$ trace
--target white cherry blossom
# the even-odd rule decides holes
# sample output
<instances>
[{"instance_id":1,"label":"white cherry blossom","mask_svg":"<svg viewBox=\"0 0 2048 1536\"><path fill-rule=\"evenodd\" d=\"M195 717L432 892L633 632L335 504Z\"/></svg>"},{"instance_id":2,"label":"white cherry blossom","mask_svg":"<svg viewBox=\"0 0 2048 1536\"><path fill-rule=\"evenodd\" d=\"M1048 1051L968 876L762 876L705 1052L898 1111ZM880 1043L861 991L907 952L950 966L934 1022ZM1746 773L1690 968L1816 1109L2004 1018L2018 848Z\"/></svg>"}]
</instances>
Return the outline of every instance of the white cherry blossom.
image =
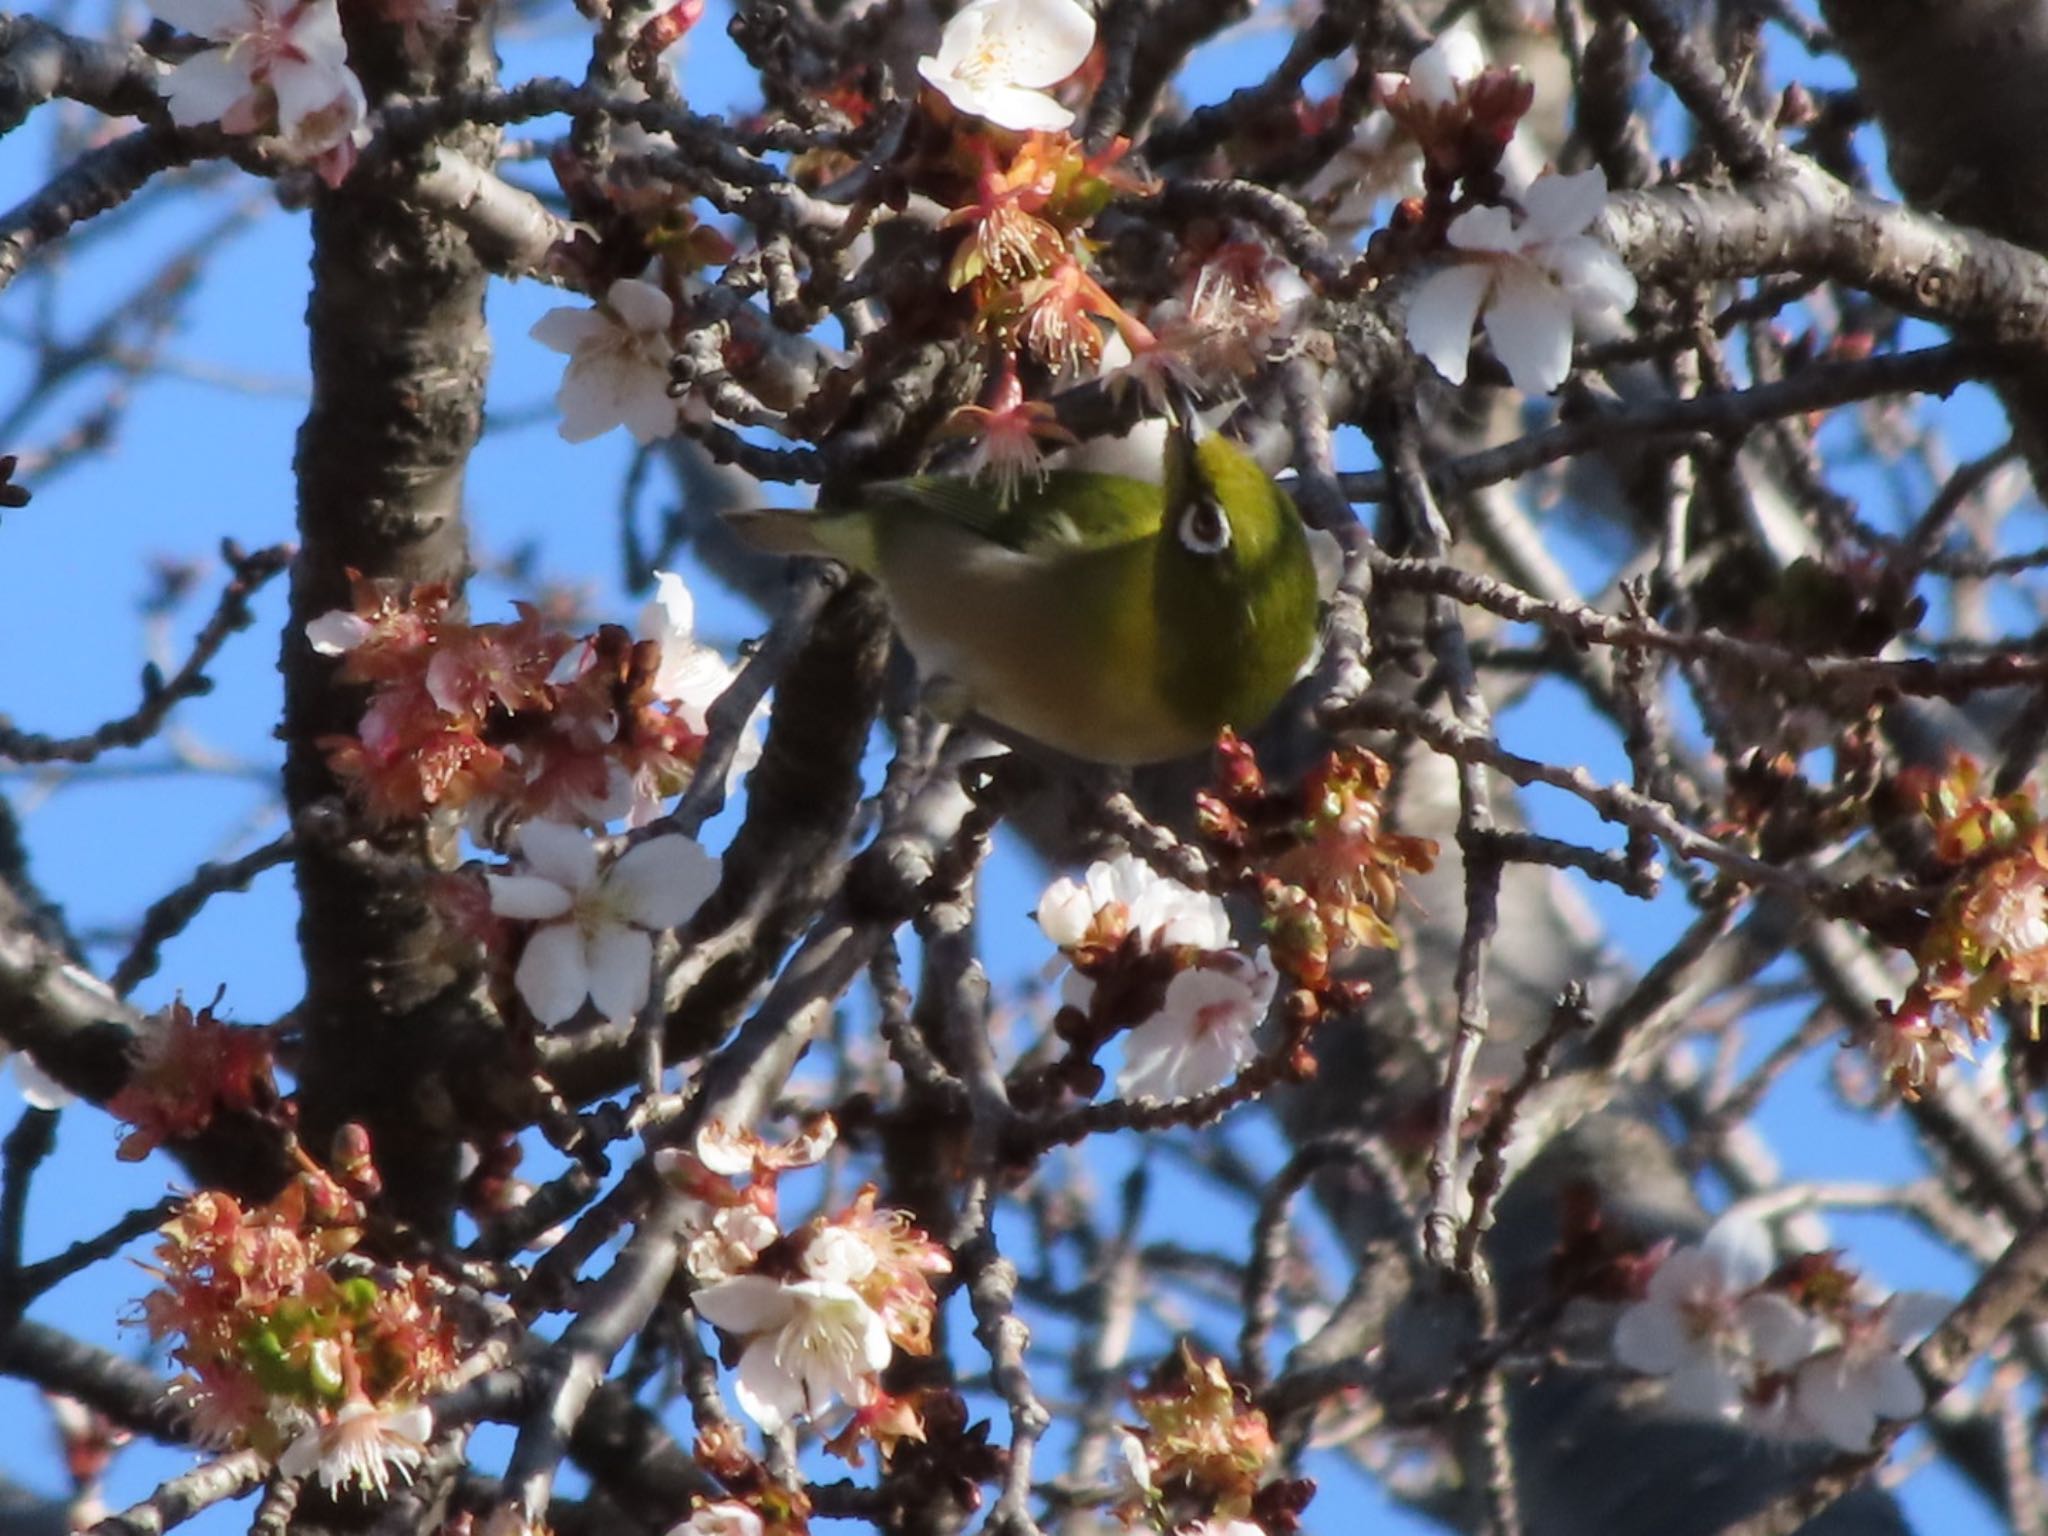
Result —
<instances>
[{"instance_id":1,"label":"white cherry blossom","mask_svg":"<svg viewBox=\"0 0 2048 1536\"><path fill-rule=\"evenodd\" d=\"M918 60L919 74L958 110L1015 131L1064 129L1073 122L1073 113L1045 92L1075 72L1086 59L1094 43L1095 21L1090 12L1073 0L974 0L953 15L942 32L937 54Z\"/></svg>"},{"instance_id":2,"label":"white cherry blossom","mask_svg":"<svg viewBox=\"0 0 2048 1536\"><path fill-rule=\"evenodd\" d=\"M273 126L294 154L311 161L330 155L334 162L318 167L333 182L347 171L367 107L360 83L346 62L346 48L335 0L300 0L293 5L274 0L152 0L151 8L162 20L214 44L176 66L158 82L173 122L183 127L217 121L230 133L252 133Z\"/></svg>"},{"instance_id":3,"label":"white cherry blossom","mask_svg":"<svg viewBox=\"0 0 2048 1536\"><path fill-rule=\"evenodd\" d=\"M1858 1454L1872 1449L1880 1419L1907 1420L1915 1418L1926 1408L1924 1390L1905 1356L1907 1349L1946 1315L1951 1305L1945 1297L1911 1291L1893 1297L1872 1314L1850 1325L1847 1337L1803 1362L1795 1371L1792 1394L1794 1426L1804 1428L1842 1450Z\"/></svg>"},{"instance_id":4,"label":"white cherry blossom","mask_svg":"<svg viewBox=\"0 0 2048 1536\"><path fill-rule=\"evenodd\" d=\"M1126 1097L1167 1101L1195 1096L1225 1085L1254 1057L1254 1033L1265 1018L1277 989L1277 975L1263 947L1253 958L1229 953L1221 966L1204 966L1177 972L1169 982L1160 1011L1128 1033L1124 1041L1124 1065L1117 1078L1118 1092Z\"/></svg>"},{"instance_id":5,"label":"white cherry blossom","mask_svg":"<svg viewBox=\"0 0 2048 1536\"><path fill-rule=\"evenodd\" d=\"M708 728L708 709L731 684L736 674L716 649L695 639L694 600L681 576L671 572L655 571L656 595L643 608L639 623L639 636L659 642L662 656L653 685L659 697L679 704L683 719L693 732L703 734ZM728 776L728 790L759 761L762 749L762 730L769 710L765 700L755 708L739 738Z\"/></svg>"},{"instance_id":6,"label":"white cherry blossom","mask_svg":"<svg viewBox=\"0 0 2048 1536\"><path fill-rule=\"evenodd\" d=\"M670 1530L669 1536L763 1536L764 1524L760 1515L744 1504L729 1499L699 1506L686 1521Z\"/></svg>"},{"instance_id":7,"label":"white cherry blossom","mask_svg":"<svg viewBox=\"0 0 2048 1536\"><path fill-rule=\"evenodd\" d=\"M1524 214L1518 223L1507 208L1488 206L1470 209L1452 222L1446 236L1457 257L1422 281L1407 301L1406 331L1409 344L1453 384L1464 382L1474 323L1483 323L1489 341L1517 389L1536 394L1552 392L1569 372L1574 325L1608 312L1626 314L1636 302L1636 282L1612 250L1584 232L1603 210L1607 195L1604 173L1596 168L1569 177L1550 173L1534 181L1522 198Z\"/></svg>"},{"instance_id":8,"label":"white cherry blossom","mask_svg":"<svg viewBox=\"0 0 2048 1536\"><path fill-rule=\"evenodd\" d=\"M838 1400L858 1405L872 1399L875 1374L888 1364L893 1349L882 1317L847 1283L829 1280L782 1281L745 1273L700 1289L693 1297L697 1312L716 1327L745 1340L734 1389L741 1408L765 1431L772 1434L797 1417L818 1415Z\"/></svg>"},{"instance_id":9,"label":"white cherry blossom","mask_svg":"<svg viewBox=\"0 0 2048 1536\"><path fill-rule=\"evenodd\" d=\"M749 1268L762 1250L782 1235L773 1219L750 1203L714 1207L699 1205L697 1214L689 1221L689 1234L685 1247L685 1266L701 1285L726 1279Z\"/></svg>"},{"instance_id":10,"label":"white cherry blossom","mask_svg":"<svg viewBox=\"0 0 2048 1536\"><path fill-rule=\"evenodd\" d=\"M1158 873L1136 856L1125 852L1112 860L1092 862L1079 882L1067 876L1053 882L1041 898L1036 919L1051 942L1064 948L1081 942L1096 914L1115 903L1126 908L1128 929L1150 948L1189 946L1207 949L1225 949L1231 941L1227 910L1219 897L1192 889Z\"/></svg>"},{"instance_id":11,"label":"white cherry blossom","mask_svg":"<svg viewBox=\"0 0 2048 1536\"><path fill-rule=\"evenodd\" d=\"M597 846L585 833L560 823L535 819L520 828L520 847L530 872L489 876L492 910L502 917L543 923L528 939L513 977L517 989L540 1024L555 1025L571 1019L588 997L606 1018L631 1018L647 1000L653 952L650 931L674 927L692 915L717 884L719 862L688 837L662 836L642 842L600 872Z\"/></svg>"},{"instance_id":12,"label":"white cherry blossom","mask_svg":"<svg viewBox=\"0 0 2048 1536\"><path fill-rule=\"evenodd\" d=\"M1756 1290L1772 1269L1772 1251L1765 1229L1749 1218L1733 1214L1715 1223L1699 1245L1679 1247L1664 1260L1650 1279L1645 1300L1626 1308L1616 1324L1613 1348L1617 1361L1634 1370L1666 1378L1666 1401L1683 1413L1733 1420L1742 1415L1747 1391L1759 1372L1787 1371L1810 1355L1821 1334L1821 1325L1783 1296Z\"/></svg>"},{"instance_id":13,"label":"white cherry blossom","mask_svg":"<svg viewBox=\"0 0 2048 1536\"><path fill-rule=\"evenodd\" d=\"M343 1405L330 1422L307 1429L289 1444L278 1460L277 1472L288 1479L315 1476L330 1492L351 1486L387 1499L393 1473L408 1481L423 1459L433 1430L431 1410L420 1404L397 1409L380 1409L358 1398Z\"/></svg>"},{"instance_id":14,"label":"white cherry blossom","mask_svg":"<svg viewBox=\"0 0 2048 1536\"><path fill-rule=\"evenodd\" d=\"M593 308L563 307L548 311L529 331L533 340L570 358L555 400L563 415L557 430L567 442L585 442L623 424L642 446L674 433L680 404L668 394L669 362L676 351L668 331L674 316L673 302L659 286L633 278L614 280L600 305Z\"/></svg>"}]
</instances>

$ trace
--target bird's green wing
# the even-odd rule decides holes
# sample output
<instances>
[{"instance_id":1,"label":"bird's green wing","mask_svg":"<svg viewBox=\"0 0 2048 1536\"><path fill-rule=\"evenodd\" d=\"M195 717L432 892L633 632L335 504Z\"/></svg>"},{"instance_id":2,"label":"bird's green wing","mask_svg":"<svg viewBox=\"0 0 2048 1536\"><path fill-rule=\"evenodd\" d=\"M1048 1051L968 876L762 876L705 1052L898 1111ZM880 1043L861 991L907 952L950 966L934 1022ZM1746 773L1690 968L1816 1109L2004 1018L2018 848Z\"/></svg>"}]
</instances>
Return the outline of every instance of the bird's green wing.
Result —
<instances>
[{"instance_id":1,"label":"bird's green wing","mask_svg":"<svg viewBox=\"0 0 2048 1536\"><path fill-rule=\"evenodd\" d=\"M923 476L869 486L864 501L877 516L921 515L942 521L1025 554L1081 553L1123 545L1156 534L1163 514L1162 487L1131 477L1072 471L1053 471L1002 506L989 488L962 476Z\"/></svg>"}]
</instances>

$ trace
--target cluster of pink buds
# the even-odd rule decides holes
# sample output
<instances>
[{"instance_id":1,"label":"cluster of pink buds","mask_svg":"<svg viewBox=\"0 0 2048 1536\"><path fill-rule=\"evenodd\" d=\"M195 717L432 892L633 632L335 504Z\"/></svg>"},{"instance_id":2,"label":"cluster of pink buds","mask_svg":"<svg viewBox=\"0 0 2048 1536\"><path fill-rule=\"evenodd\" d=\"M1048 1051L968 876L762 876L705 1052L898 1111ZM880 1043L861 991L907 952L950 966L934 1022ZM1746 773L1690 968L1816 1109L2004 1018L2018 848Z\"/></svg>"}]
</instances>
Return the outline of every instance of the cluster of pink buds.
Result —
<instances>
[{"instance_id":1,"label":"cluster of pink buds","mask_svg":"<svg viewBox=\"0 0 2048 1536\"><path fill-rule=\"evenodd\" d=\"M173 1385L198 1439L219 1446L247 1446L279 1460L287 1475L316 1475L331 1487L351 1484L383 1494L391 1475L417 1466L432 1428L423 1401L454 1374L459 1344L442 1288L425 1270L372 1264L354 1256L366 1212L356 1193L308 1162L273 1201L250 1207L217 1190L194 1194L162 1229L153 1270L161 1284L141 1302L141 1321L155 1339L177 1338L171 1357L184 1369Z\"/></svg>"},{"instance_id":2,"label":"cluster of pink buds","mask_svg":"<svg viewBox=\"0 0 2048 1536\"><path fill-rule=\"evenodd\" d=\"M1133 1395L1142 1424L1121 1432L1125 1496L1117 1511L1126 1524L1160 1532L1201 1532L1205 1536L1291 1536L1316 1489L1311 1480L1270 1476L1278 1453L1267 1419L1216 1358L1200 1356L1184 1343L1145 1389Z\"/></svg>"},{"instance_id":3,"label":"cluster of pink buds","mask_svg":"<svg viewBox=\"0 0 2048 1536\"><path fill-rule=\"evenodd\" d=\"M951 1271L951 1256L900 1211L878 1207L874 1186L864 1187L847 1207L784 1232L779 1223L777 1185L782 1173L818 1162L832 1146L837 1130L823 1117L790 1143L777 1145L714 1124L699 1135L694 1150L664 1149L654 1155L661 1175L693 1201L686 1251L697 1312L730 1339L737 1400L749 1417L771 1434L796 1419L817 1421L839 1403L852 1411L831 1448L857 1461L862 1441L890 1456L901 1442L925 1439L919 1403L884 1392L879 1376L897 1354L929 1355L937 1299L932 1280Z\"/></svg>"},{"instance_id":4,"label":"cluster of pink buds","mask_svg":"<svg viewBox=\"0 0 2048 1536\"><path fill-rule=\"evenodd\" d=\"M550 625L528 604L513 623L468 623L454 615L450 591L437 583L408 588L358 579L351 609L329 612L306 627L315 650L340 658L342 680L368 686L371 696L356 734L323 740L330 766L380 821L412 819L445 808L596 825L680 790L687 782L704 745L701 706L663 692L664 645L609 624L581 637Z\"/></svg>"},{"instance_id":5,"label":"cluster of pink buds","mask_svg":"<svg viewBox=\"0 0 2048 1536\"><path fill-rule=\"evenodd\" d=\"M1918 1096L1956 1056L1968 1056L1971 1040L1989 1038L1992 1013L2004 1002L2027 1008L2030 1039L2038 1037L2038 1012L2048 993L2048 828L2041 824L2034 785L2006 795L1989 794L1977 763L1960 756L1939 776L1927 770L1901 775L1901 786L1913 796L1933 833L1935 859L1953 873L1913 950L1918 972L1898 1004L1880 1003L1870 1048L1889 1082L1904 1097Z\"/></svg>"}]
</instances>

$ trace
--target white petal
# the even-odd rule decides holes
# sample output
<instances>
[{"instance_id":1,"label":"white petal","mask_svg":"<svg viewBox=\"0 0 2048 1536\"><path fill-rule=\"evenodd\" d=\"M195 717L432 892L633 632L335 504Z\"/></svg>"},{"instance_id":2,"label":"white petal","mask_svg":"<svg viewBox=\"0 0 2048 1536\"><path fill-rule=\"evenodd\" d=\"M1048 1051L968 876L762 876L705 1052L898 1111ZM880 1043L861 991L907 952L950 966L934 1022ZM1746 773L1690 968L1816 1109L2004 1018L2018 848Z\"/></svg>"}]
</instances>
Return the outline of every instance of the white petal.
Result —
<instances>
[{"instance_id":1,"label":"white petal","mask_svg":"<svg viewBox=\"0 0 2048 1536\"><path fill-rule=\"evenodd\" d=\"M987 12L980 40L981 50L1000 56L1000 78L1010 84L1036 88L1051 87L1067 78L1084 63L1093 45L1096 27L1092 14L1073 0L997 0Z\"/></svg>"},{"instance_id":2,"label":"white petal","mask_svg":"<svg viewBox=\"0 0 2048 1536\"><path fill-rule=\"evenodd\" d=\"M1744 1299L1737 1312L1757 1360L1770 1371L1788 1371L1813 1354L1825 1334L1821 1322L1780 1294L1765 1292Z\"/></svg>"},{"instance_id":3,"label":"white petal","mask_svg":"<svg viewBox=\"0 0 2048 1536\"><path fill-rule=\"evenodd\" d=\"M285 137L297 140L305 135L308 121L360 99L360 87L346 66L338 63L282 61L270 71L269 79L277 98L280 131ZM327 126L315 137L331 142L346 136L352 125L349 112L340 111L335 125ZM302 148L326 147L308 142Z\"/></svg>"},{"instance_id":4,"label":"white petal","mask_svg":"<svg viewBox=\"0 0 2048 1536\"><path fill-rule=\"evenodd\" d=\"M1527 240L1554 240L1580 234L1604 209L1608 195L1604 172L1598 166L1574 175L1547 174L1535 180L1521 199L1528 219L1523 232Z\"/></svg>"},{"instance_id":5,"label":"white petal","mask_svg":"<svg viewBox=\"0 0 2048 1536\"><path fill-rule=\"evenodd\" d=\"M1445 33L1411 61L1408 78L1415 93L1429 106L1448 106L1456 102L1457 86L1477 77L1485 67L1483 51L1477 38L1462 25Z\"/></svg>"},{"instance_id":6,"label":"white petal","mask_svg":"<svg viewBox=\"0 0 2048 1536\"><path fill-rule=\"evenodd\" d=\"M699 1289L692 1296L692 1306L707 1322L740 1338L779 1330L790 1318L796 1305L781 1283L760 1275L739 1275Z\"/></svg>"},{"instance_id":7,"label":"white petal","mask_svg":"<svg viewBox=\"0 0 2048 1536\"><path fill-rule=\"evenodd\" d=\"M536 819L523 824L519 836L521 851L534 872L573 892L589 889L595 882L599 856L592 839L580 829L555 821Z\"/></svg>"},{"instance_id":8,"label":"white petal","mask_svg":"<svg viewBox=\"0 0 2048 1536\"><path fill-rule=\"evenodd\" d=\"M530 337L544 346L559 353L573 354L614 331L617 327L601 312L592 308L559 307L550 310L534 323L529 332Z\"/></svg>"},{"instance_id":9,"label":"white petal","mask_svg":"<svg viewBox=\"0 0 2048 1536\"><path fill-rule=\"evenodd\" d=\"M217 41L223 41L256 29L261 20L254 7L242 0L152 0L149 9L162 20L187 33Z\"/></svg>"},{"instance_id":10,"label":"white petal","mask_svg":"<svg viewBox=\"0 0 2048 1536\"><path fill-rule=\"evenodd\" d=\"M1036 920L1047 939L1057 947L1067 948L1079 943L1085 936L1095 914L1095 905L1085 888L1070 878L1063 877L1051 883L1042 896L1035 914Z\"/></svg>"},{"instance_id":11,"label":"white petal","mask_svg":"<svg viewBox=\"0 0 2048 1536\"><path fill-rule=\"evenodd\" d=\"M1074 112L1038 90L997 82L969 82L939 79L932 82L959 111L1017 132L1036 130L1059 132L1073 123Z\"/></svg>"},{"instance_id":12,"label":"white petal","mask_svg":"<svg viewBox=\"0 0 2048 1536\"><path fill-rule=\"evenodd\" d=\"M773 1434L806 1410L807 1404L803 1381L782 1363L774 1338L764 1336L748 1346L741 1356L734 1386L735 1396L743 1411L766 1433Z\"/></svg>"},{"instance_id":13,"label":"white petal","mask_svg":"<svg viewBox=\"0 0 2048 1536\"><path fill-rule=\"evenodd\" d=\"M1669 1377L1666 1386L1666 1400L1675 1410L1688 1415L1712 1419L1734 1419L1740 1415L1743 1399L1741 1384L1725 1366L1710 1360L1701 1360L1685 1365Z\"/></svg>"},{"instance_id":14,"label":"white petal","mask_svg":"<svg viewBox=\"0 0 2048 1536\"><path fill-rule=\"evenodd\" d=\"M1677 1309L1652 1300L1633 1304L1623 1311L1614 1328L1613 1351L1616 1361L1630 1369L1653 1375L1668 1375L1692 1359L1695 1345L1683 1324Z\"/></svg>"},{"instance_id":15,"label":"white petal","mask_svg":"<svg viewBox=\"0 0 2048 1536\"><path fill-rule=\"evenodd\" d=\"M20 1095L29 1108L48 1111L62 1109L74 1101L75 1096L41 1068L26 1052L18 1051L7 1056Z\"/></svg>"},{"instance_id":16,"label":"white petal","mask_svg":"<svg viewBox=\"0 0 2048 1536\"><path fill-rule=\"evenodd\" d=\"M304 627L304 633L313 650L320 655L333 656L344 654L358 647L375 632L374 625L349 610L332 610L308 622Z\"/></svg>"},{"instance_id":17,"label":"white petal","mask_svg":"<svg viewBox=\"0 0 2048 1536\"><path fill-rule=\"evenodd\" d=\"M654 571L655 595L642 609L639 626L640 638L658 640L664 647L688 645L694 634L694 599L682 577L674 572Z\"/></svg>"},{"instance_id":18,"label":"white petal","mask_svg":"<svg viewBox=\"0 0 2048 1536\"><path fill-rule=\"evenodd\" d=\"M1906 1360L1900 1355L1886 1354L1866 1364L1865 1372L1871 1405L1880 1417L1897 1420L1908 1420L1918 1417L1926 1405L1925 1393L1918 1378Z\"/></svg>"},{"instance_id":19,"label":"white petal","mask_svg":"<svg viewBox=\"0 0 2048 1536\"><path fill-rule=\"evenodd\" d=\"M586 941L590 993L602 1017L618 1022L635 1017L647 1000L650 990L653 949L651 937L638 929L619 925L602 925Z\"/></svg>"},{"instance_id":20,"label":"white petal","mask_svg":"<svg viewBox=\"0 0 2048 1536\"><path fill-rule=\"evenodd\" d=\"M291 1441L276 1462L276 1471L280 1476L290 1479L302 1479L314 1472L320 1461L324 1450L324 1426L315 1424Z\"/></svg>"},{"instance_id":21,"label":"white petal","mask_svg":"<svg viewBox=\"0 0 2048 1536\"><path fill-rule=\"evenodd\" d=\"M1494 278L1490 265L1475 262L1448 265L1434 272L1413 291L1407 302L1405 326L1408 344L1452 384L1462 384L1466 377L1473 327Z\"/></svg>"},{"instance_id":22,"label":"white petal","mask_svg":"<svg viewBox=\"0 0 2048 1536\"><path fill-rule=\"evenodd\" d=\"M670 834L645 841L626 853L605 876L604 887L608 899L630 920L646 928L667 929L688 920L717 886L721 862L688 837Z\"/></svg>"},{"instance_id":23,"label":"white petal","mask_svg":"<svg viewBox=\"0 0 2048 1536\"><path fill-rule=\"evenodd\" d=\"M1845 1369L1842 1355L1835 1353L1804 1365L1795 1376L1795 1402L1800 1418L1820 1436L1846 1452L1868 1451L1876 1429L1876 1410L1857 1375Z\"/></svg>"},{"instance_id":24,"label":"white petal","mask_svg":"<svg viewBox=\"0 0 2048 1536\"><path fill-rule=\"evenodd\" d=\"M1529 394L1547 394L1557 387L1569 373L1572 338L1572 307L1559 289L1528 262L1515 262L1505 266L1484 315L1484 329L1495 351L1517 389Z\"/></svg>"},{"instance_id":25,"label":"white petal","mask_svg":"<svg viewBox=\"0 0 2048 1536\"><path fill-rule=\"evenodd\" d=\"M496 915L513 920L547 921L564 916L573 904L573 894L553 881L535 875L508 875L490 874L486 876L489 888L491 909Z\"/></svg>"},{"instance_id":26,"label":"white petal","mask_svg":"<svg viewBox=\"0 0 2048 1536\"><path fill-rule=\"evenodd\" d=\"M1725 1288L1730 1291L1748 1290L1766 1279L1775 1265L1775 1252L1768 1232L1762 1224L1750 1216L1737 1212L1722 1216L1708 1231L1702 1241L1702 1250L1715 1260L1724 1279Z\"/></svg>"},{"instance_id":27,"label":"white petal","mask_svg":"<svg viewBox=\"0 0 2048 1536\"><path fill-rule=\"evenodd\" d=\"M530 935L514 974L515 987L538 1022L545 1026L557 1025L574 1016L589 995L591 979L583 938L573 924L551 924Z\"/></svg>"},{"instance_id":28,"label":"white petal","mask_svg":"<svg viewBox=\"0 0 2048 1536\"><path fill-rule=\"evenodd\" d=\"M1637 282L1613 251L1589 236L1574 236L1542 247L1541 259L1568 294L1577 313L1589 317L1611 311L1625 315L1634 308L1637 298Z\"/></svg>"},{"instance_id":29,"label":"white petal","mask_svg":"<svg viewBox=\"0 0 2048 1536\"><path fill-rule=\"evenodd\" d=\"M628 329L644 336L666 332L673 317L673 304L665 292L657 286L633 278L621 278L612 283L606 294L606 302Z\"/></svg>"},{"instance_id":30,"label":"white petal","mask_svg":"<svg viewBox=\"0 0 2048 1536\"><path fill-rule=\"evenodd\" d=\"M1528 242L1525 233L1516 229L1509 209L1494 205L1483 205L1468 210L1453 220L1446 232L1448 243L1456 249L1485 253L1518 254Z\"/></svg>"},{"instance_id":31,"label":"white petal","mask_svg":"<svg viewBox=\"0 0 2048 1536\"><path fill-rule=\"evenodd\" d=\"M226 49L207 49L180 64L157 82L160 93L165 97L173 124L187 127L218 120L254 90L246 71L230 59Z\"/></svg>"},{"instance_id":32,"label":"white petal","mask_svg":"<svg viewBox=\"0 0 2048 1536\"><path fill-rule=\"evenodd\" d=\"M637 443L644 447L673 435L677 428L679 408L682 402L669 394L666 374L640 369L621 377L626 386L621 392L618 416Z\"/></svg>"},{"instance_id":33,"label":"white petal","mask_svg":"<svg viewBox=\"0 0 2048 1536\"><path fill-rule=\"evenodd\" d=\"M1891 1342L1901 1346L1914 1344L1944 1321L1954 1305L1950 1298L1936 1293L1912 1291L1894 1294L1885 1305L1885 1325Z\"/></svg>"}]
</instances>

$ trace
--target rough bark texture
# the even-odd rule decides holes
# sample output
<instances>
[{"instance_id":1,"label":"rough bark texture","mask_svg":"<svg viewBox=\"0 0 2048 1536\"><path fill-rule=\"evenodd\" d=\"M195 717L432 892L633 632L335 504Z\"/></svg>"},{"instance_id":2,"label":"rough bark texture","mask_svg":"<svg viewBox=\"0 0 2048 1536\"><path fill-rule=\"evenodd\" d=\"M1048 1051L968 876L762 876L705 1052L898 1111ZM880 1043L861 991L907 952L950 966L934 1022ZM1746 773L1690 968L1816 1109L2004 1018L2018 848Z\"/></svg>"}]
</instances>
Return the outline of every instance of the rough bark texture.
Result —
<instances>
[{"instance_id":1,"label":"rough bark texture","mask_svg":"<svg viewBox=\"0 0 2048 1536\"><path fill-rule=\"evenodd\" d=\"M451 1108L462 1075L473 1073L490 1025L419 877L434 861L424 829L377 830L348 805L326 766L321 740L358 728L362 692L335 683L336 662L315 654L303 635L306 621L350 603L350 575L461 586L469 571L462 498L465 464L480 432L490 345L482 311L488 275L464 237L438 217L414 211L405 201L409 167L384 165L318 197L313 212L313 287L307 313L315 396L297 445L299 555L293 571L290 620L284 637L286 797L294 817L322 819L297 865L301 944L306 968L303 1133L310 1146L323 1149L342 1123L363 1122L405 1217L435 1232L449 1220L457 1177ZM350 46L373 104L390 93L427 88L432 77L407 58L397 29L365 20L350 30ZM485 84L494 70L485 29L479 29L466 66L469 80Z\"/></svg>"}]
</instances>

